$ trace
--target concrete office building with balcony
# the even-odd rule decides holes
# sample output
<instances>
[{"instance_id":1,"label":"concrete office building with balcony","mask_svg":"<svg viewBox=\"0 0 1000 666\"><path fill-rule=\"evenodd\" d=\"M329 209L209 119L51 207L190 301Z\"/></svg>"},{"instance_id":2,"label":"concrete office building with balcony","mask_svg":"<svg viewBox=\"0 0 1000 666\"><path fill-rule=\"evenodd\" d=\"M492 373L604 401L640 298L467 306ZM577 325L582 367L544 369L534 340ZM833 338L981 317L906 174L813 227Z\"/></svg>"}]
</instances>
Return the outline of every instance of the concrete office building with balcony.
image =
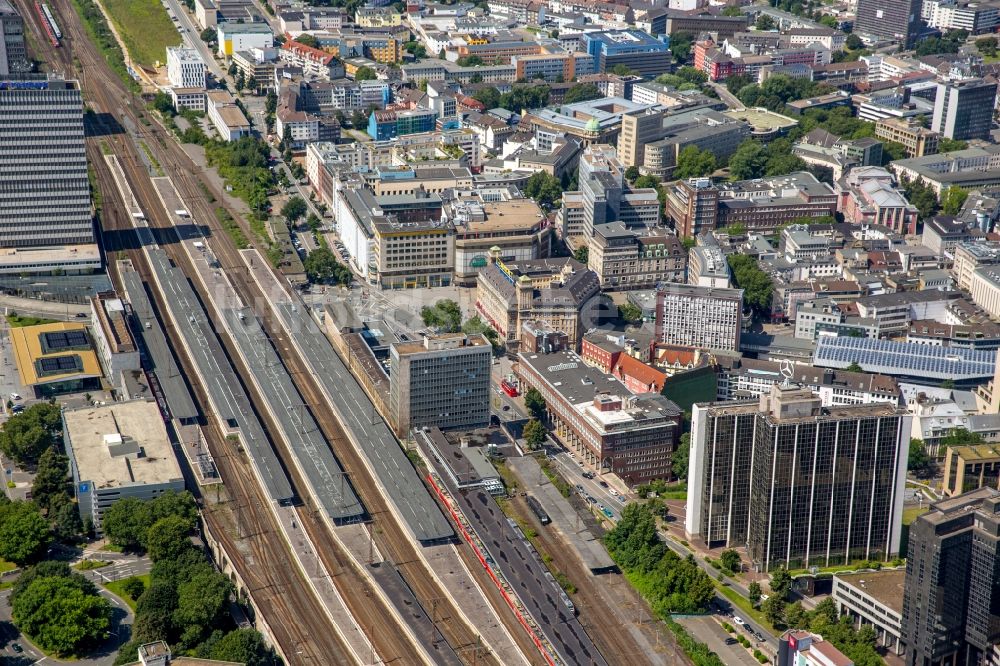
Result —
<instances>
[{"instance_id":1,"label":"concrete office building with balcony","mask_svg":"<svg viewBox=\"0 0 1000 666\"><path fill-rule=\"evenodd\" d=\"M490 373L492 358L492 346L482 335L453 334L428 335L419 342L394 343L390 348L389 395L390 418L397 436L404 438L413 429L432 425L443 429L456 428L472 429L489 426Z\"/></svg>"},{"instance_id":2,"label":"concrete office building with balcony","mask_svg":"<svg viewBox=\"0 0 1000 666\"><path fill-rule=\"evenodd\" d=\"M83 104L78 82L40 75L24 75L0 89L0 171L4 176L0 181L0 248L7 248L4 264L9 271L23 265L23 272L46 272L45 266L60 264L65 273L96 269L101 266L95 240L84 139ZM35 261L35 255L45 255L45 261ZM54 261L59 257L65 257L65 261Z\"/></svg>"},{"instance_id":3,"label":"concrete office building with balcony","mask_svg":"<svg viewBox=\"0 0 1000 666\"><path fill-rule=\"evenodd\" d=\"M699 287L694 285L669 283L663 286L657 295L656 326L656 340L672 345L734 352L738 351L742 324L743 290Z\"/></svg>"},{"instance_id":4,"label":"concrete office building with balcony","mask_svg":"<svg viewBox=\"0 0 1000 666\"><path fill-rule=\"evenodd\" d=\"M688 502L685 529L689 536L713 547L746 546L755 568L764 572L783 566L791 569L838 564L861 559L890 560L898 552L911 418L891 403L846 407L823 407L819 396L809 389L776 385L757 402L704 403L693 406Z\"/></svg>"},{"instance_id":5,"label":"concrete office building with balcony","mask_svg":"<svg viewBox=\"0 0 1000 666\"><path fill-rule=\"evenodd\" d=\"M912 45L920 29L921 0L858 0L854 28L854 32L876 39L898 41L907 49Z\"/></svg>"},{"instance_id":6,"label":"concrete office building with balcony","mask_svg":"<svg viewBox=\"0 0 1000 666\"><path fill-rule=\"evenodd\" d=\"M667 40L659 40L639 30L586 32L581 35L581 50L589 54L593 59L595 72L610 72L618 65L624 65L644 76L653 78L669 70L672 57L670 53Z\"/></svg>"}]
</instances>

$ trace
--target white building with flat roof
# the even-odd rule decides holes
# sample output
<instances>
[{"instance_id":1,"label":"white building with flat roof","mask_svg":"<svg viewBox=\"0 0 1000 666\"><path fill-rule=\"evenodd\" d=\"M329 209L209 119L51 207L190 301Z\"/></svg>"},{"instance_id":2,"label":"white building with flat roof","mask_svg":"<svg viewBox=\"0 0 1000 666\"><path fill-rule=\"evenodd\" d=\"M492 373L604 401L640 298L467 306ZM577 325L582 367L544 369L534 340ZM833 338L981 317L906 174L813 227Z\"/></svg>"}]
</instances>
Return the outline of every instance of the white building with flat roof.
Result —
<instances>
[{"instance_id":1,"label":"white building with flat roof","mask_svg":"<svg viewBox=\"0 0 1000 666\"><path fill-rule=\"evenodd\" d=\"M167 67L168 78L172 87L189 88L204 88L206 84L206 65L196 50L178 46L178 47L166 47Z\"/></svg>"},{"instance_id":2,"label":"white building with flat roof","mask_svg":"<svg viewBox=\"0 0 1000 666\"><path fill-rule=\"evenodd\" d=\"M81 518L90 518L97 533L101 535L101 519L105 511L118 500L125 498L152 499L166 492L184 490L184 480L157 403L152 400L133 400L94 407L67 410L63 412L64 447L68 456Z\"/></svg>"}]
</instances>

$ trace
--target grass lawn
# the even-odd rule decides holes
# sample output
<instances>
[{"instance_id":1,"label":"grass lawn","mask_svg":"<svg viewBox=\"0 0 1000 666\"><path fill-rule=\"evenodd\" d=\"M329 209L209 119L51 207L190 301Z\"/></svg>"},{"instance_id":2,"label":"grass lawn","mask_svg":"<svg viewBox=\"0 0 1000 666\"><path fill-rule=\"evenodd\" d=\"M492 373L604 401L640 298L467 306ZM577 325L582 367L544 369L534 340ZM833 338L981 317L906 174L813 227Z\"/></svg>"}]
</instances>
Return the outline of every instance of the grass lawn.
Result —
<instances>
[{"instance_id":1,"label":"grass lawn","mask_svg":"<svg viewBox=\"0 0 1000 666\"><path fill-rule=\"evenodd\" d=\"M903 512L903 525L910 525L921 515L929 511L929 505L924 507L915 507L905 508Z\"/></svg>"},{"instance_id":2,"label":"grass lawn","mask_svg":"<svg viewBox=\"0 0 1000 666\"><path fill-rule=\"evenodd\" d=\"M55 320L29 316L22 316L15 313L6 316L8 322L11 327L20 327L54 323L57 321Z\"/></svg>"},{"instance_id":3,"label":"grass lawn","mask_svg":"<svg viewBox=\"0 0 1000 666\"><path fill-rule=\"evenodd\" d=\"M170 19L168 13L159 0L102 0L102 4L111 18L131 57L140 64L151 67L158 61L162 63L166 60L166 47L179 45L181 41L179 32Z\"/></svg>"},{"instance_id":4,"label":"grass lawn","mask_svg":"<svg viewBox=\"0 0 1000 666\"><path fill-rule=\"evenodd\" d=\"M111 561L97 560L85 559L73 565L73 568L82 571L84 571L102 568L110 565Z\"/></svg>"},{"instance_id":5,"label":"grass lawn","mask_svg":"<svg viewBox=\"0 0 1000 666\"><path fill-rule=\"evenodd\" d=\"M123 552L123 548L114 544L108 543L100 548L101 551L121 553Z\"/></svg>"},{"instance_id":6,"label":"grass lawn","mask_svg":"<svg viewBox=\"0 0 1000 666\"><path fill-rule=\"evenodd\" d=\"M740 610L734 613L741 616L745 620L750 620L761 627L768 629L772 629L771 625L767 622L762 612L754 608L748 599L742 597L739 593L727 586L723 585L717 581L713 580L717 590Z\"/></svg>"},{"instance_id":7,"label":"grass lawn","mask_svg":"<svg viewBox=\"0 0 1000 666\"><path fill-rule=\"evenodd\" d=\"M105 583L104 587L127 603L130 608L135 611L137 600L130 597L122 589L124 581L129 579L125 578L120 580ZM140 579L148 590L151 583L151 578L150 574L135 576Z\"/></svg>"},{"instance_id":8,"label":"grass lawn","mask_svg":"<svg viewBox=\"0 0 1000 666\"><path fill-rule=\"evenodd\" d=\"M0 573L4 573L16 569L17 565L2 559L0 559Z\"/></svg>"}]
</instances>

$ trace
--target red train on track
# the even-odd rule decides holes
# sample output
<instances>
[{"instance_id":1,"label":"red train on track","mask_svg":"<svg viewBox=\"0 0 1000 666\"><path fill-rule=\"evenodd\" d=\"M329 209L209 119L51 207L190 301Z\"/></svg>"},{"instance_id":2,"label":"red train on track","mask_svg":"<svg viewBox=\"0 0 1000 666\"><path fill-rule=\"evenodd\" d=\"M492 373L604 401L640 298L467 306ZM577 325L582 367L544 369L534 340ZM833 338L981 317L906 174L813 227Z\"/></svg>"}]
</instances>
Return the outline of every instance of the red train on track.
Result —
<instances>
[{"instance_id":1,"label":"red train on track","mask_svg":"<svg viewBox=\"0 0 1000 666\"><path fill-rule=\"evenodd\" d=\"M36 2L35 7L42 24L45 29L48 38L52 46L59 47L62 36L61 32L48 5L45 3Z\"/></svg>"}]
</instances>

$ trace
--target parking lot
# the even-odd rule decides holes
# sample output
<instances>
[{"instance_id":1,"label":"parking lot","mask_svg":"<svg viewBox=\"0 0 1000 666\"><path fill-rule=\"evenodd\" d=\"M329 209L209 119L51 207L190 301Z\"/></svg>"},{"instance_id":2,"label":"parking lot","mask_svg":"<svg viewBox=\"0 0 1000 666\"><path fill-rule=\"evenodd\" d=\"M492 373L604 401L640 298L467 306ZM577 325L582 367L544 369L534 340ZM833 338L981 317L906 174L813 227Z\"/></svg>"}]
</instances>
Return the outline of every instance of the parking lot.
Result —
<instances>
[{"instance_id":1,"label":"parking lot","mask_svg":"<svg viewBox=\"0 0 1000 666\"><path fill-rule=\"evenodd\" d=\"M713 616L690 616L677 619L678 623L685 627L695 639L705 644L720 657L723 663L730 665L760 666L752 653L738 643L726 644L727 639L732 639Z\"/></svg>"}]
</instances>

